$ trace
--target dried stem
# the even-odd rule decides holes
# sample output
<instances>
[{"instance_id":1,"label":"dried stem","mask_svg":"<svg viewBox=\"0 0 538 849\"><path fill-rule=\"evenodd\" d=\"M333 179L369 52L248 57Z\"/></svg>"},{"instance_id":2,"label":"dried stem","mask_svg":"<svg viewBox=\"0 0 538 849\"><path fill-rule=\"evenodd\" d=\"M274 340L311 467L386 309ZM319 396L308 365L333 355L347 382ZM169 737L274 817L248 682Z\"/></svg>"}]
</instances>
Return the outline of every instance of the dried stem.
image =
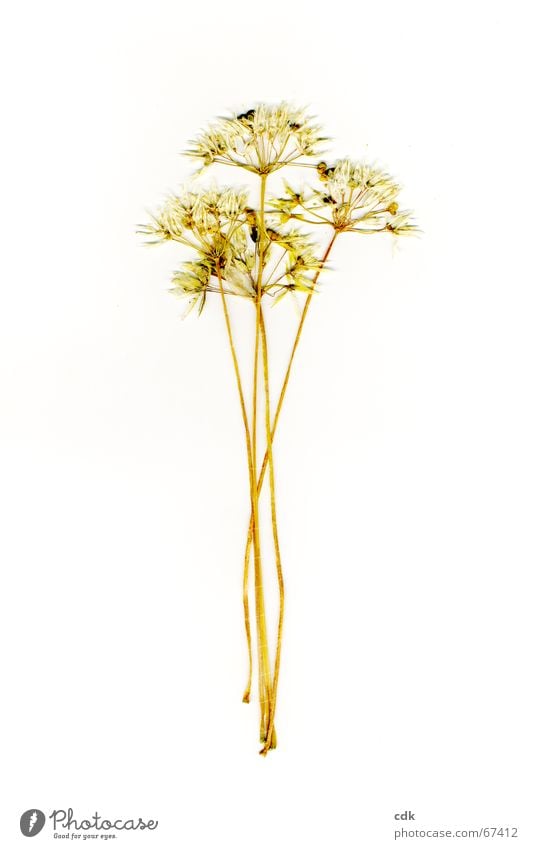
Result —
<instances>
[{"instance_id":1,"label":"dried stem","mask_svg":"<svg viewBox=\"0 0 538 849\"><path fill-rule=\"evenodd\" d=\"M251 515L254 516L254 505L256 493L256 473L253 458L249 424L237 355L234 342L226 296L224 291L220 266L217 264L216 270L230 349L232 357L245 433L245 437L249 477L251 508ZM248 593L244 593L243 600L246 635L248 650L250 674L246 692L243 700L249 702L249 697L252 669L252 645L250 623ZM245 580L248 581L248 564L244 570ZM245 556L250 560L250 547Z\"/></svg>"},{"instance_id":2,"label":"dried stem","mask_svg":"<svg viewBox=\"0 0 538 849\"><path fill-rule=\"evenodd\" d=\"M275 434L279 418L289 381L292 366L302 333L303 327L316 286L321 272L325 266L338 234L335 230L322 258L319 268L312 281L312 290L308 295L305 302L299 323L276 408L271 431L257 484L257 497L260 495L269 458L269 454ZM245 550L244 567L244 602L249 573L250 555L254 534L254 509L251 514ZM249 670L247 688L243 700L247 702L252 676L252 656L249 647ZM247 596L245 626L247 638L247 643L250 647L250 626L248 616L248 597Z\"/></svg>"},{"instance_id":3,"label":"dried stem","mask_svg":"<svg viewBox=\"0 0 538 849\"><path fill-rule=\"evenodd\" d=\"M260 312L260 330L261 334L265 398L265 418L270 487L271 518L274 548L279 591L279 612L275 661L272 683L267 738L265 744L259 753L265 756L269 749L276 747L276 739L273 739L274 722L280 666L283 621L284 615L284 585L277 522L274 465L272 446L268 352L267 338L262 308Z\"/></svg>"},{"instance_id":4,"label":"dried stem","mask_svg":"<svg viewBox=\"0 0 538 849\"><path fill-rule=\"evenodd\" d=\"M269 722L269 708L271 700L271 689L270 666L266 625L260 538L259 507L259 493L255 482L253 494L252 533L254 553L255 596L258 654L258 674L260 709L260 741L266 744ZM256 317L253 380L252 433L251 441L252 451L252 461L255 477L257 473L257 417L258 395L258 377L262 283L266 239L264 217L265 195L267 177L264 173L261 177L260 200L260 225L258 237L258 267L256 301Z\"/></svg>"}]
</instances>

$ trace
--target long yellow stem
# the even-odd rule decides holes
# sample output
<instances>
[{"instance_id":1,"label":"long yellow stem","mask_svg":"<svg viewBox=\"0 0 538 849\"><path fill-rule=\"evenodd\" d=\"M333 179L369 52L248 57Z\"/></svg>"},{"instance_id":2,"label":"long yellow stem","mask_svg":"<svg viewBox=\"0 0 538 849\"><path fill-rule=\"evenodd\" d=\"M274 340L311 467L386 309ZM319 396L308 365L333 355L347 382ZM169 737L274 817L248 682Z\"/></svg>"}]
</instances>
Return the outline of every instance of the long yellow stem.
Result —
<instances>
[{"instance_id":1,"label":"long yellow stem","mask_svg":"<svg viewBox=\"0 0 538 849\"><path fill-rule=\"evenodd\" d=\"M284 585L277 522L274 465L272 446L268 351L266 330L263 315L264 310L260 309L260 330L261 334L265 398L265 418L270 488L271 518L277 575L279 590L279 612L276 649L274 670L271 687L271 699L269 713L269 720L266 743L259 753L265 756L269 749L276 747L276 739L273 739L274 722L280 666L282 635L284 612Z\"/></svg>"},{"instance_id":2,"label":"long yellow stem","mask_svg":"<svg viewBox=\"0 0 538 849\"><path fill-rule=\"evenodd\" d=\"M235 347L227 303L222 281L222 273L219 265L217 265L217 274L229 344L232 357L245 433L250 488L251 510L251 515L254 515L254 502L256 490L256 476L255 467L253 463L252 450L248 418L237 355ZM252 668L252 642L251 637L248 592L244 591L243 598L245 624L249 661L249 679L245 693L244 701L248 701L248 695L250 691ZM245 587L248 583L248 563L244 570L244 577ZM250 560L250 546L245 556Z\"/></svg>"},{"instance_id":3,"label":"long yellow stem","mask_svg":"<svg viewBox=\"0 0 538 849\"><path fill-rule=\"evenodd\" d=\"M279 397L272 425L270 442L273 442L287 388L293 363L313 294L321 272L324 268L339 231L334 231L333 235L320 262L320 266L315 275L312 282L312 290L308 295L304 305ZM250 551L253 543L254 531L254 510L252 508L245 550L244 565L244 587L248 587L248 578L250 558ZM266 450L257 484L257 495L260 495L269 458L269 440ZM251 657L249 653L249 674L247 688L245 692L244 700L248 701L248 697L252 675L252 664ZM250 630L249 619L245 619L245 626L248 644Z\"/></svg>"},{"instance_id":4,"label":"long yellow stem","mask_svg":"<svg viewBox=\"0 0 538 849\"><path fill-rule=\"evenodd\" d=\"M249 565L250 561L250 553L251 545L245 551L245 556L243 572L243 603L245 632L247 644L248 658L248 677L242 701L245 703L250 703L250 695L252 683L253 662L252 651L252 643L250 623L250 616L248 592ZM254 503L251 494L251 515L253 515ZM249 532L250 539L252 531L252 524L250 523Z\"/></svg>"},{"instance_id":5,"label":"long yellow stem","mask_svg":"<svg viewBox=\"0 0 538 849\"><path fill-rule=\"evenodd\" d=\"M258 653L258 668L260 711L260 739L265 745L269 721L269 709L271 698L270 666L265 615L260 537L259 510L259 498L256 484L257 466L257 439L258 373L260 338L260 324L263 270L266 238L264 216L266 181L267 177L264 173L261 177L260 202L260 223L258 235L258 267L256 301L256 317L253 380L252 435L252 459L255 477L252 511L252 531L254 554L255 592Z\"/></svg>"}]
</instances>

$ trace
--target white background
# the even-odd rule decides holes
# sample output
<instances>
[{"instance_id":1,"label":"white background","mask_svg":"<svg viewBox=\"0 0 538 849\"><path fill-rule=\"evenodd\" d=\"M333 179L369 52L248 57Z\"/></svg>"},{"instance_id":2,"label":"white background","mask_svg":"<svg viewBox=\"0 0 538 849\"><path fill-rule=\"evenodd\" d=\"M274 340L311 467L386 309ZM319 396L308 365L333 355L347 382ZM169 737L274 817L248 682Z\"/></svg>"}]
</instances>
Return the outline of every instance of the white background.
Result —
<instances>
[{"instance_id":1,"label":"white background","mask_svg":"<svg viewBox=\"0 0 538 849\"><path fill-rule=\"evenodd\" d=\"M2 846L25 844L17 820L26 808L74 808L78 815L158 818L157 832L120 836L124 847L386 847L394 843L395 812L413 809L416 827L519 826L518 849L538 846L537 797L536 578L537 434L536 139L533 133L535 50L531 4L519 2L312 4L117 2L12 4L4 19L1 55L3 81L1 387L3 446L2 475ZM241 600L241 560L249 504L241 423L220 309L213 303L201 319L180 320L183 305L167 294L169 275L184 255L179 248L144 249L135 231L165 194L188 178L192 165L179 155L193 135L217 114L283 99L309 106L332 135L335 155L368 156L396 174L424 232L419 240L343 238L309 316L275 445L287 606L278 721L279 748L266 759L257 756L257 707L241 704L246 669ZM282 367L298 316L286 301L271 313L271 356ZM246 308L233 316L248 350L251 316ZM50 823L36 841L52 843Z\"/></svg>"}]
</instances>

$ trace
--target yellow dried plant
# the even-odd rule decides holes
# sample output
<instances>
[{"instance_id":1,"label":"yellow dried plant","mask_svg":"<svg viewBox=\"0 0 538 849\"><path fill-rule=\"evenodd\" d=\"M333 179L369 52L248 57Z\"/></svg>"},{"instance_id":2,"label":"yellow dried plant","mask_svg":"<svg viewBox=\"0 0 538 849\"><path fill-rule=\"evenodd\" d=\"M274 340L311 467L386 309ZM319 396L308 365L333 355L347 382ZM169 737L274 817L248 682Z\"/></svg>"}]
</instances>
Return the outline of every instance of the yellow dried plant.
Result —
<instances>
[{"instance_id":1,"label":"yellow dried plant","mask_svg":"<svg viewBox=\"0 0 538 849\"><path fill-rule=\"evenodd\" d=\"M254 669L249 606L249 582L253 563L261 755L276 747L275 715L281 656L284 613L284 584L278 530L274 460L272 447L296 352L312 299L337 238L345 233L406 235L418 232L410 212L399 208L400 187L386 172L369 164L344 158L329 162L320 159L320 146L327 141L317 123L303 111L284 103L273 105L261 103L239 114L218 119L192 142L186 154L202 163L198 173L216 164L243 169L259 177L257 197L252 201L247 190L230 187L195 188L169 197L161 209L141 229L150 244L172 240L194 251L172 278L172 291L188 300L187 312L196 307L201 314L209 294L215 294L221 302L242 415L249 480L250 519L243 566L243 604L248 657L248 680L242 700L249 703ZM277 403L273 411L269 389L269 363L266 304L277 302L292 292L301 300L299 321ZM271 663L268 643L260 535L260 495L267 470L269 474L271 525L280 602L274 658ZM255 330L252 358L252 399L246 399L228 302L232 296L251 300ZM296 188L279 174L279 193L269 195L268 182L276 172L297 167L309 168L310 186ZM324 248L313 234L314 225L327 233ZM259 463L258 444L263 427L266 450ZM258 422L263 408L263 424Z\"/></svg>"}]
</instances>

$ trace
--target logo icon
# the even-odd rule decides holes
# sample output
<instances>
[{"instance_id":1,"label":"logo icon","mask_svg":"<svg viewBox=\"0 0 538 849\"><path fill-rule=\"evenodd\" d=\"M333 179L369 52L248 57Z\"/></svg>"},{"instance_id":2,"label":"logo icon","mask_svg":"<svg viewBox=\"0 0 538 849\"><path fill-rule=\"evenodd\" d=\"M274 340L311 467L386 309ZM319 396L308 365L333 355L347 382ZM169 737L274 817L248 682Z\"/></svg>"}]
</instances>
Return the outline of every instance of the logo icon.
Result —
<instances>
[{"instance_id":1,"label":"logo icon","mask_svg":"<svg viewBox=\"0 0 538 849\"><path fill-rule=\"evenodd\" d=\"M23 835L28 837L32 837L38 834L43 828L45 824L45 815L40 809L29 809L23 813L20 819L20 828Z\"/></svg>"}]
</instances>

